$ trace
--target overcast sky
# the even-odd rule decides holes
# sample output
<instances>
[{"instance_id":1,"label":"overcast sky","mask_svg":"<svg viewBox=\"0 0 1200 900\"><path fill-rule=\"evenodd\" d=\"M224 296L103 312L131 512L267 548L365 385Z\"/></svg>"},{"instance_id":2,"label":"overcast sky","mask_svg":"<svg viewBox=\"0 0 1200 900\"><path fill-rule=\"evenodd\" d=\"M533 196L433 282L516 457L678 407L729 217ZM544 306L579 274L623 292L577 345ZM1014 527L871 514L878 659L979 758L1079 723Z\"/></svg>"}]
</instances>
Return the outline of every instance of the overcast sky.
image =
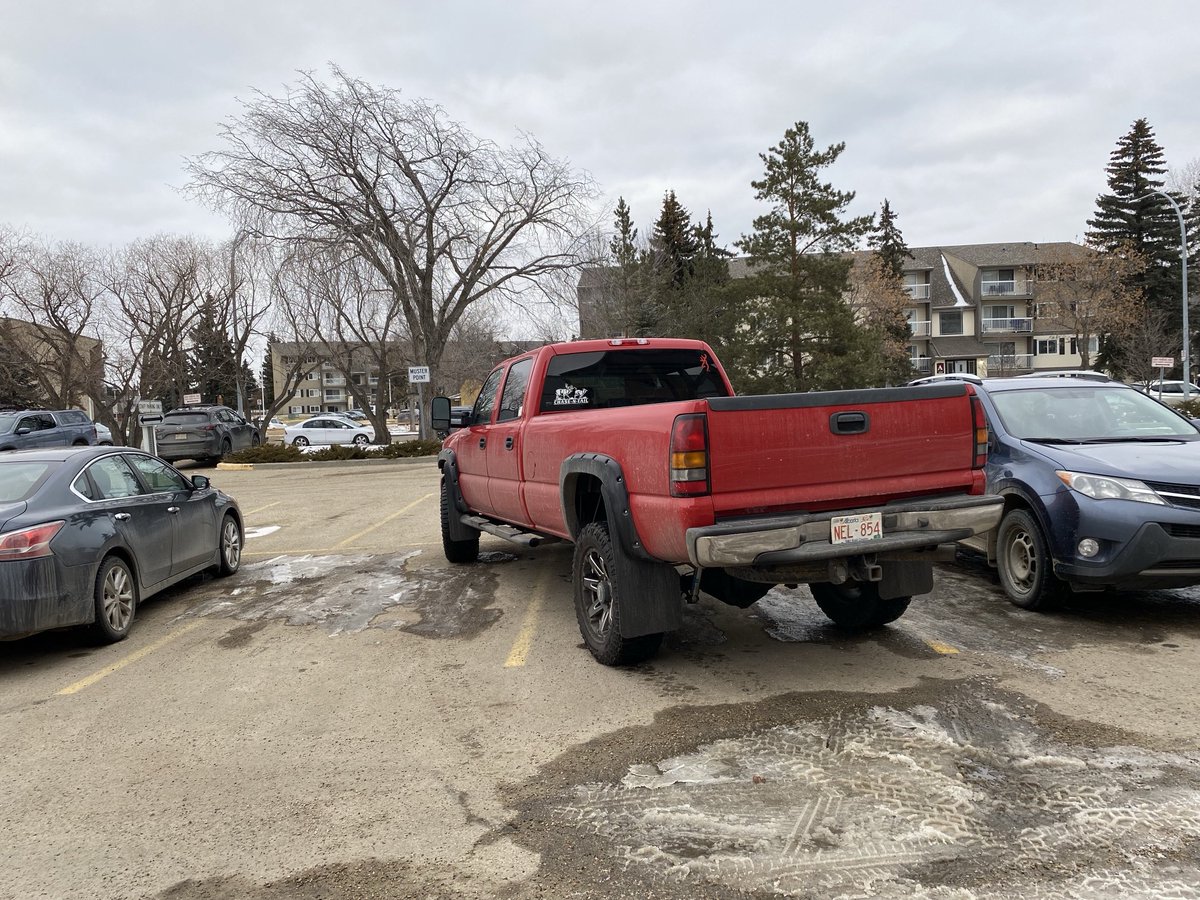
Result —
<instances>
[{"instance_id":1,"label":"overcast sky","mask_svg":"<svg viewBox=\"0 0 1200 900\"><path fill-rule=\"evenodd\" d=\"M762 173L759 156L798 120L806 120L818 145L845 141L846 151L827 176L837 188L858 192L852 213L873 212L888 197L909 245L1079 239L1105 185L1104 168L1116 142L1140 116L1148 119L1173 168L1200 157L1200 5L1193 2L961 2L687 3L637 2L324 2L269 0L193 3L121 0L0 0L0 221L49 237L109 246L166 231L228 237L228 223L182 195L183 159L217 147L217 123L237 112L253 88L278 96L302 69L326 75L330 61L366 81L432 100L473 131L504 143L522 129L595 178L608 206L624 195L643 234L649 231L665 191L673 188L696 220L711 210L721 242L729 244L747 231L759 209L748 182Z\"/></svg>"}]
</instances>

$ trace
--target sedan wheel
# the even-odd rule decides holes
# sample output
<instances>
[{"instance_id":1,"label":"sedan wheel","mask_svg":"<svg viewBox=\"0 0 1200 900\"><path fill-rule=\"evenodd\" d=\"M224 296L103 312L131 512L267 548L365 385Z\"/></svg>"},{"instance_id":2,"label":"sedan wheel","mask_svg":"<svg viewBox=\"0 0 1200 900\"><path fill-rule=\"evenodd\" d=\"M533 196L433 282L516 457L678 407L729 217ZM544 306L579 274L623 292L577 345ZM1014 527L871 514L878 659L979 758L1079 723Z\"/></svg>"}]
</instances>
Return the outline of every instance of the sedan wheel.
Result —
<instances>
[{"instance_id":1,"label":"sedan wheel","mask_svg":"<svg viewBox=\"0 0 1200 900\"><path fill-rule=\"evenodd\" d=\"M363 447L369 444L370 440L366 435L358 434L353 439L353 444L359 447Z\"/></svg>"},{"instance_id":2,"label":"sedan wheel","mask_svg":"<svg viewBox=\"0 0 1200 900\"><path fill-rule=\"evenodd\" d=\"M127 636L135 615L138 601L136 581L131 570L123 560L115 556L110 556L103 562L98 573L94 592L95 618L92 628L93 636L103 642L114 642L122 640Z\"/></svg>"},{"instance_id":3,"label":"sedan wheel","mask_svg":"<svg viewBox=\"0 0 1200 900\"><path fill-rule=\"evenodd\" d=\"M293 443L294 446L301 447L309 446L309 440L305 437L301 435L294 438Z\"/></svg>"},{"instance_id":4,"label":"sedan wheel","mask_svg":"<svg viewBox=\"0 0 1200 900\"><path fill-rule=\"evenodd\" d=\"M220 539L220 559L217 572L222 576L228 576L236 573L240 565L243 543L243 535L241 527L234 515L226 514L223 520Z\"/></svg>"}]
</instances>

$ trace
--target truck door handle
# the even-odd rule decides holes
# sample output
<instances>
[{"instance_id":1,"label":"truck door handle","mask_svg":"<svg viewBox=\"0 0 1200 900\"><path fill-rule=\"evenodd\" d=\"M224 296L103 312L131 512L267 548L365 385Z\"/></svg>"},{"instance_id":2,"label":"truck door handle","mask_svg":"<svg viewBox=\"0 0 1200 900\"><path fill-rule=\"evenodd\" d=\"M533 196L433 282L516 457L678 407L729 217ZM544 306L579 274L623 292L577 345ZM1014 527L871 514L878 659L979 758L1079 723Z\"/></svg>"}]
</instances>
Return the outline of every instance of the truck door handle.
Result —
<instances>
[{"instance_id":1,"label":"truck door handle","mask_svg":"<svg viewBox=\"0 0 1200 900\"><path fill-rule=\"evenodd\" d=\"M865 412L857 411L848 411L834 414L830 416L830 428L833 434L863 434L869 430L869 418Z\"/></svg>"},{"instance_id":2,"label":"truck door handle","mask_svg":"<svg viewBox=\"0 0 1200 900\"><path fill-rule=\"evenodd\" d=\"M125 512L122 512L114 514L113 518L118 521L122 522L127 521L131 518L130 514Z\"/></svg>"},{"instance_id":3,"label":"truck door handle","mask_svg":"<svg viewBox=\"0 0 1200 900\"><path fill-rule=\"evenodd\" d=\"M486 445L486 437L480 437L479 442L479 449L485 449Z\"/></svg>"},{"instance_id":4,"label":"truck door handle","mask_svg":"<svg viewBox=\"0 0 1200 900\"><path fill-rule=\"evenodd\" d=\"M505 450L512 450L514 446L514 439L512 435L507 435L505 441Z\"/></svg>"}]
</instances>

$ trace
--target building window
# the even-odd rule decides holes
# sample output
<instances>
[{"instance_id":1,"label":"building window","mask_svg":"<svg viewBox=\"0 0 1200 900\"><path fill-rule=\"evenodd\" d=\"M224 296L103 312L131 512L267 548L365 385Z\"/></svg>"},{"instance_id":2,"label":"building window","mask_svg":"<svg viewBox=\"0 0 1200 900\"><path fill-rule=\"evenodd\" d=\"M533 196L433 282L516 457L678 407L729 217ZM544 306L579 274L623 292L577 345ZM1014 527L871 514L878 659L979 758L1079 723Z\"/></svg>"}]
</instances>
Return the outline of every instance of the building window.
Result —
<instances>
[{"instance_id":1,"label":"building window","mask_svg":"<svg viewBox=\"0 0 1200 900\"><path fill-rule=\"evenodd\" d=\"M954 311L944 311L939 313L939 333L942 335L963 335L963 315L961 310Z\"/></svg>"}]
</instances>

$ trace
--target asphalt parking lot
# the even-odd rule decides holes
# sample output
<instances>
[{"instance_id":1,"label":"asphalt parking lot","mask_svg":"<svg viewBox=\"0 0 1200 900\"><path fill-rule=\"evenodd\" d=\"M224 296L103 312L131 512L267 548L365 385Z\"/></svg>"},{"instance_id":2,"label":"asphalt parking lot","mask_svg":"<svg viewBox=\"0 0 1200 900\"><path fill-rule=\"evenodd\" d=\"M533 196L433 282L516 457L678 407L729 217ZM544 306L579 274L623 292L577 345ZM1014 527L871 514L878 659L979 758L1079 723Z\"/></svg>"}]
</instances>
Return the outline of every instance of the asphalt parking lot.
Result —
<instances>
[{"instance_id":1,"label":"asphalt parking lot","mask_svg":"<svg viewBox=\"0 0 1200 900\"><path fill-rule=\"evenodd\" d=\"M1200 717L1194 697L1200 653L1200 589L1082 597L1062 612L1042 616L1009 606L991 574L970 558L939 569L935 588L891 628L851 637L828 627L805 590L777 589L745 612L703 597L652 663L626 670L601 668L582 647L569 600L570 546L552 545L530 551L485 535L479 564L451 567L440 552L436 466L426 460L263 467L210 473L240 503L248 525L243 570L231 580L196 578L147 602L126 642L97 648L69 631L0 644L0 774L7 787L0 811L0 898L471 898L920 897L937 898L1200 897Z\"/></svg>"}]
</instances>

